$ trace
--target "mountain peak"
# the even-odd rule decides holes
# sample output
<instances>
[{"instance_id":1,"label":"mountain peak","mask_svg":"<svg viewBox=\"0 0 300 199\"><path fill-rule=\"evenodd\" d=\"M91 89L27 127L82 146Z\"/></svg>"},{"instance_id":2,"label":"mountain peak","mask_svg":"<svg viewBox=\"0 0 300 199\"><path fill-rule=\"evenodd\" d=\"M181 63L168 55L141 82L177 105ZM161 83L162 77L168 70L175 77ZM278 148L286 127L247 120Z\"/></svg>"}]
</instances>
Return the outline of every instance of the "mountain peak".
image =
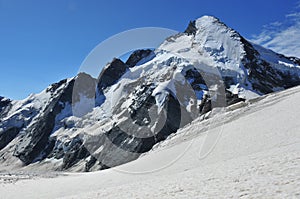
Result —
<instances>
[{"instance_id":1,"label":"mountain peak","mask_svg":"<svg viewBox=\"0 0 300 199\"><path fill-rule=\"evenodd\" d=\"M217 17L209 15L205 15L201 17L200 16L197 20L196 18L196 21L200 21L211 22L211 23L219 21L219 19Z\"/></svg>"},{"instance_id":2,"label":"mountain peak","mask_svg":"<svg viewBox=\"0 0 300 199\"><path fill-rule=\"evenodd\" d=\"M234 30L229 27L224 23L218 19L219 18L213 16L209 16L205 15L195 20L195 28L199 30L215 29L215 27L218 27L218 30L226 29L229 30L236 32Z\"/></svg>"},{"instance_id":3,"label":"mountain peak","mask_svg":"<svg viewBox=\"0 0 300 199\"><path fill-rule=\"evenodd\" d=\"M211 16L205 15L195 20L190 21L188 25L188 26L184 32L188 34L189 35L193 34L194 35L195 35L198 29L203 29L203 28L211 26L213 23L217 23L218 22L222 24L219 19L213 16Z\"/></svg>"}]
</instances>

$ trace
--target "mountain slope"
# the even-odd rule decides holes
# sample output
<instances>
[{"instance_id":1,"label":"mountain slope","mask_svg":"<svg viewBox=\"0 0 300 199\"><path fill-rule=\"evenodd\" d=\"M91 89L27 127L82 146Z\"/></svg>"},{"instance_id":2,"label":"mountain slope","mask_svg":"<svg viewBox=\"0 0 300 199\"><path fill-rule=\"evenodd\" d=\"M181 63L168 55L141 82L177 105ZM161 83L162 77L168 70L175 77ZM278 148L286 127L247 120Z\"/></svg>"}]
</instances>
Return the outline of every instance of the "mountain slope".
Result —
<instances>
[{"instance_id":1,"label":"mountain slope","mask_svg":"<svg viewBox=\"0 0 300 199\"><path fill-rule=\"evenodd\" d=\"M256 97L276 91L280 91L300 84L300 72L299 59L286 57L249 42L234 30L228 27L215 17L205 16L190 23L186 31L168 38L155 50L139 50L133 53L125 63L118 59L113 60L105 66L98 78L94 79L86 73L80 73L76 77L59 82L50 86L41 93L20 101L10 101L4 98L0 98L0 164L4 166L13 165L14 169L31 168L77 171L89 171L110 168L136 159L142 154L150 150L156 144L166 139L183 127L198 118L207 119L219 109L239 102L251 100Z\"/></svg>"},{"instance_id":2,"label":"mountain slope","mask_svg":"<svg viewBox=\"0 0 300 199\"><path fill-rule=\"evenodd\" d=\"M244 108L234 110L228 107L225 113L216 115L217 119L213 117L206 121L213 120L213 124L219 123L215 128L204 129L208 126L199 120L195 121L190 125L182 129L173 137L160 144L147 154L135 161L107 170L90 173L72 174L55 178L47 179L37 177L27 180L20 180L14 183L6 183L0 186L1 193L10 198L58 198L130 198L134 197L151 198L206 198L213 197L230 198L248 197L263 198L297 198L300 192L299 185L299 149L300 140L298 116L300 111L300 86L265 96L248 103ZM215 132L221 132L218 142L210 153L204 158L199 159L199 154L206 137ZM148 172L159 167L164 167L154 172ZM169 161L173 162L164 168ZM4 176L9 180L9 175ZM226 121L222 122L223 117ZM13 174L10 178L14 178Z\"/></svg>"}]
</instances>

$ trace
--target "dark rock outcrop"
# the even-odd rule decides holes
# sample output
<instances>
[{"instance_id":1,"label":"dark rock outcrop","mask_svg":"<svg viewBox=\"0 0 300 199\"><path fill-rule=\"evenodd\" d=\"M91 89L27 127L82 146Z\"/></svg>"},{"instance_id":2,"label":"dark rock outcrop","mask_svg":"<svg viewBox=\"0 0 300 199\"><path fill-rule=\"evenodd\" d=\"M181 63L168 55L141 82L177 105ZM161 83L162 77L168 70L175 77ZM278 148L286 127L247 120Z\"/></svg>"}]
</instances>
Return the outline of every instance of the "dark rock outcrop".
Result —
<instances>
[{"instance_id":1,"label":"dark rock outcrop","mask_svg":"<svg viewBox=\"0 0 300 199\"><path fill-rule=\"evenodd\" d=\"M288 59L297 64L300 66L300 59L296 57L287 57ZM282 56L286 57L283 55L282 55Z\"/></svg>"},{"instance_id":2,"label":"dark rock outcrop","mask_svg":"<svg viewBox=\"0 0 300 199\"><path fill-rule=\"evenodd\" d=\"M129 67L133 67L140 61L144 58L148 56L152 53L153 53L153 51L149 49L144 50L144 49L140 50L137 50L132 53L126 62L126 63L128 66Z\"/></svg>"},{"instance_id":3,"label":"dark rock outcrop","mask_svg":"<svg viewBox=\"0 0 300 199\"><path fill-rule=\"evenodd\" d=\"M236 94L232 94L230 91L226 90L226 102L227 106L229 106L236 103L243 101L245 101L245 99L241 98Z\"/></svg>"},{"instance_id":4,"label":"dark rock outcrop","mask_svg":"<svg viewBox=\"0 0 300 199\"><path fill-rule=\"evenodd\" d=\"M74 79L67 83L63 83L60 85L65 84L63 88L58 90L55 83L53 91L58 91L53 94L52 99L43 111L35 119L33 125L29 126L25 131L20 140L14 152L14 156L18 157L21 160L26 164L30 164L44 151L47 146L49 142L49 138L51 134L55 124L55 118L61 111L64 107L64 103L72 101L72 92L74 81Z\"/></svg>"},{"instance_id":5,"label":"dark rock outcrop","mask_svg":"<svg viewBox=\"0 0 300 199\"><path fill-rule=\"evenodd\" d=\"M97 86L99 90L102 90L116 83L125 73L128 69L128 67L124 62L119 59L116 58L104 68L99 76L98 81L98 86Z\"/></svg>"},{"instance_id":6,"label":"dark rock outcrop","mask_svg":"<svg viewBox=\"0 0 300 199\"><path fill-rule=\"evenodd\" d=\"M0 96L0 120L1 122L1 117L5 116L4 115L4 110L8 108L11 102L12 101L8 99Z\"/></svg>"},{"instance_id":7,"label":"dark rock outcrop","mask_svg":"<svg viewBox=\"0 0 300 199\"><path fill-rule=\"evenodd\" d=\"M300 84L300 77L297 75L292 75L290 71L283 72L273 67L266 61L259 58L260 56L259 52L253 47L254 46L242 37L241 36L241 42L243 43L246 54L244 60L242 60L244 65L249 71L248 77L250 82L251 82L254 90L258 91L262 94L266 94L274 92L274 88L282 88L286 89ZM300 74L300 68L294 68L296 73ZM291 60L283 55L281 57ZM296 64L298 59L293 59Z\"/></svg>"},{"instance_id":8,"label":"dark rock outcrop","mask_svg":"<svg viewBox=\"0 0 300 199\"><path fill-rule=\"evenodd\" d=\"M89 168L97 162L101 165L101 169L105 169L111 167L126 163L135 159L152 148L154 144L166 139L171 134L175 132L179 129L181 121L181 114L180 105L177 99L171 94L169 94L162 110L158 115L152 115L158 111L150 112L150 107L154 106L156 102L154 97L151 95L154 88L150 85L144 85L135 91L136 99L130 106L130 110L121 116L130 119L128 119L118 123L109 130L100 136L91 136L86 141L85 146L89 146L88 150L96 153L92 154L94 158L91 164L89 161ZM99 153L97 152L100 147L101 149ZM150 129L154 127L154 132Z\"/></svg>"},{"instance_id":9,"label":"dark rock outcrop","mask_svg":"<svg viewBox=\"0 0 300 199\"><path fill-rule=\"evenodd\" d=\"M187 33L189 35L195 35L197 30L196 25L195 27L195 22L197 21L194 20L192 21L190 21L188 26L184 32L185 33Z\"/></svg>"},{"instance_id":10,"label":"dark rock outcrop","mask_svg":"<svg viewBox=\"0 0 300 199\"><path fill-rule=\"evenodd\" d=\"M56 124L56 116L64 109L66 104L71 104L73 99L74 104L75 103L80 100L80 95L84 95L88 98L90 97L94 97L95 92L96 80L90 76L84 73L80 73L77 77L68 82L65 80L63 80L58 83L53 84L49 87L48 91L52 93L51 99L46 107L35 119L34 123L26 129L14 151L14 155L22 160L25 164L29 164L36 160L37 157L43 156L44 159L48 154L53 153L58 151L55 148L55 141L53 138L49 138ZM61 153L61 156L55 156L59 158L64 158L63 168L67 168L76 163L76 158L81 158L86 151L84 152L79 141L75 138L75 144L70 147L70 151ZM69 114L63 116L65 117L72 116L70 112ZM79 84L74 90L74 84Z\"/></svg>"},{"instance_id":11,"label":"dark rock outcrop","mask_svg":"<svg viewBox=\"0 0 300 199\"><path fill-rule=\"evenodd\" d=\"M14 139L15 139L21 130L22 129L26 127L38 113L40 111L35 108L35 107L31 106L25 107L27 108L19 107L20 108L16 111L17 112L12 114L7 118L6 118L9 111L12 105L10 100L2 98L1 102L2 106L2 110L0 112L0 150L4 148L7 145ZM24 104L30 103L31 99L28 99Z\"/></svg>"},{"instance_id":12,"label":"dark rock outcrop","mask_svg":"<svg viewBox=\"0 0 300 199\"><path fill-rule=\"evenodd\" d=\"M17 127L10 127L10 128L0 131L0 150L2 149L8 144L16 137L19 132L21 128Z\"/></svg>"},{"instance_id":13,"label":"dark rock outcrop","mask_svg":"<svg viewBox=\"0 0 300 199\"><path fill-rule=\"evenodd\" d=\"M76 164L78 162L89 156L90 154L86 148L85 147L81 138L77 136L70 142L68 148L70 149L64 154L63 159L62 170L68 169L69 168Z\"/></svg>"}]
</instances>

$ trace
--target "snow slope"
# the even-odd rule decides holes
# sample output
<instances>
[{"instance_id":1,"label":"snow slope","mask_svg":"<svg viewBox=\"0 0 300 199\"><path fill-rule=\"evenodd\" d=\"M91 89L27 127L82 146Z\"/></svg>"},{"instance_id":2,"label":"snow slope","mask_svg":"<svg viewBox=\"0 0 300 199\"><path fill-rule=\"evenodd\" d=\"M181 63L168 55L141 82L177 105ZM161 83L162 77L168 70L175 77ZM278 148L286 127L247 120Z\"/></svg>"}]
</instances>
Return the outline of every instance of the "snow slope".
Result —
<instances>
[{"instance_id":1,"label":"snow slope","mask_svg":"<svg viewBox=\"0 0 300 199\"><path fill-rule=\"evenodd\" d=\"M111 169L89 173L81 173L65 175L50 179L37 176L31 179L20 180L13 183L0 183L1 197L8 198L300 198L300 192L300 124L298 118L300 111L300 86L277 93L273 93L237 106L228 107L225 113L217 115L204 122L195 121L191 124L180 130L173 136L157 145L149 152L142 157L134 161ZM218 141L215 146L207 156L199 157L201 147L205 142L207 135L217 135ZM154 172L148 172L161 167L165 167ZM166 166L170 161L174 162Z\"/></svg>"}]
</instances>

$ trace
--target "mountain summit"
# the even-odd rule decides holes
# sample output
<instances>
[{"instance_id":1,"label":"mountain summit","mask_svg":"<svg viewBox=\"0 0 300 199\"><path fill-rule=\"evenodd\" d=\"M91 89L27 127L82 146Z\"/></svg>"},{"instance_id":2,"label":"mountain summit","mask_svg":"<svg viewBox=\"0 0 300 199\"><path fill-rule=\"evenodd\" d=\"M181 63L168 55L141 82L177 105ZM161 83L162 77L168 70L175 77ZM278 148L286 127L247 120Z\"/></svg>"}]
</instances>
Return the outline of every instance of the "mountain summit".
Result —
<instances>
[{"instance_id":1,"label":"mountain summit","mask_svg":"<svg viewBox=\"0 0 300 199\"><path fill-rule=\"evenodd\" d=\"M85 73L80 73L76 77L60 81L51 85L39 94L33 94L23 100L15 101L0 97L0 167L17 169L22 168L33 168L76 171L89 171L110 168L136 159L142 154L152 149L155 144L164 140L181 128L199 117L205 119L213 116L213 111L217 109L246 101L269 93L286 89L300 84L300 59L293 57L287 57L249 42L236 31L228 27L217 18L210 16L204 16L194 21L191 21L184 32L168 37L156 50L147 50L143 49L133 52L125 63L119 59L115 59L105 67L96 79Z\"/></svg>"}]
</instances>

